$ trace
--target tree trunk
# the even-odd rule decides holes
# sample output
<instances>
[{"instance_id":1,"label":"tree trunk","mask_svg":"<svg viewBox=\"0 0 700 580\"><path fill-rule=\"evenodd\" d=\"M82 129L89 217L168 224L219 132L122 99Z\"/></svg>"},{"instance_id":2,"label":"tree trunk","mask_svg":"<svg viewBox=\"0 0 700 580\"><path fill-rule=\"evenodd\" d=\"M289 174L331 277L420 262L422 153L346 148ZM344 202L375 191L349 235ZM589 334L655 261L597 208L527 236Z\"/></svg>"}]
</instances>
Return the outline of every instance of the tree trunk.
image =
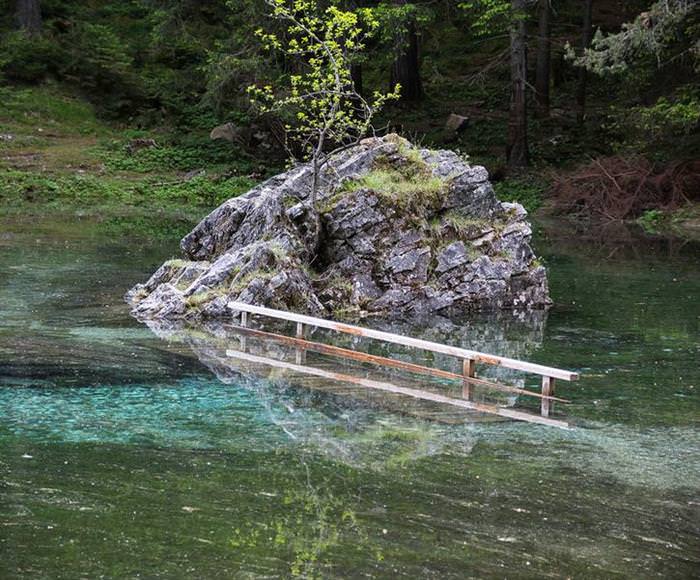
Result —
<instances>
[{"instance_id":1,"label":"tree trunk","mask_svg":"<svg viewBox=\"0 0 700 580\"><path fill-rule=\"evenodd\" d=\"M321 140L321 145L317 147L312 158L312 185L310 199L310 206L315 209L317 200L319 186L320 174L320 159L321 151L323 146Z\"/></svg>"},{"instance_id":2,"label":"tree trunk","mask_svg":"<svg viewBox=\"0 0 700 580\"><path fill-rule=\"evenodd\" d=\"M415 25L412 21L405 24L405 30L397 34L395 41L396 56L391 68L391 91L396 84L401 84L400 101L419 101L423 96L423 92L419 66L419 41ZM394 0L394 5L401 6L407 5L407 0Z\"/></svg>"},{"instance_id":3,"label":"tree trunk","mask_svg":"<svg viewBox=\"0 0 700 580\"><path fill-rule=\"evenodd\" d=\"M538 117L545 118L549 116L550 76L550 56L551 52L550 35L550 17L551 13L550 0L539 0L539 11L538 42L536 68L536 79L535 83L536 93L536 113Z\"/></svg>"},{"instance_id":4,"label":"tree trunk","mask_svg":"<svg viewBox=\"0 0 700 580\"><path fill-rule=\"evenodd\" d=\"M552 88L555 89L561 87L565 82L565 72L569 65L565 62L565 52L560 48L555 48L554 52L550 52L551 62L551 80Z\"/></svg>"},{"instance_id":5,"label":"tree trunk","mask_svg":"<svg viewBox=\"0 0 700 580\"><path fill-rule=\"evenodd\" d=\"M355 90L359 95L363 95L363 71L361 63L351 64L351 76Z\"/></svg>"},{"instance_id":6,"label":"tree trunk","mask_svg":"<svg viewBox=\"0 0 700 580\"><path fill-rule=\"evenodd\" d=\"M585 67L580 67L578 75L577 98L577 123L582 124L585 117L585 110L587 86L587 71ZM582 39L581 43L582 51L589 47L592 36L592 8L593 0L585 0L584 7L582 30Z\"/></svg>"},{"instance_id":7,"label":"tree trunk","mask_svg":"<svg viewBox=\"0 0 700 580\"><path fill-rule=\"evenodd\" d=\"M526 88L527 62L526 31L525 21L523 17L528 0L512 0L512 6L515 17L511 25L510 37L511 93L508 129L507 156L508 168L513 169L525 167L528 163Z\"/></svg>"},{"instance_id":8,"label":"tree trunk","mask_svg":"<svg viewBox=\"0 0 700 580\"><path fill-rule=\"evenodd\" d=\"M40 0L17 0L16 5L15 17L18 28L30 35L35 35L40 33L41 29L41 19Z\"/></svg>"}]
</instances>

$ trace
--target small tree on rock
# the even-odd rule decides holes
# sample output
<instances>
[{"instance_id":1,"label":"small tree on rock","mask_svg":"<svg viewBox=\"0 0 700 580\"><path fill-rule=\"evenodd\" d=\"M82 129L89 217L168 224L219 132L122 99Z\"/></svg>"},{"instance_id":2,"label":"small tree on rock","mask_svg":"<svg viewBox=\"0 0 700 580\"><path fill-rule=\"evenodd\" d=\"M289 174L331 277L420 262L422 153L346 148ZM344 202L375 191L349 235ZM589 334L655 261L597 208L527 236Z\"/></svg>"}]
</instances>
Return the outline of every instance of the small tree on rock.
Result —
<instances>
[{"instance_id":1,"label":"small tree on rock","mask_svg":"<svg viewBox=\"0 0 700 580\"><path fill-rule=\"evenodd\" d=\"M388 100L397 98L399 85L390 93L375 92L369 101L356 90L351 69L364 48L366 38L377 30L378 24L370 9L343 10L333 4L321 9L317 0L265 0L271 10L270 16L282 23L281 32L257 31L266 48L280 51L295 64L296 71L287 75L284 90L275 90L272 85L248 87L251 99L259 112L287 112L289 120L285 127L291 158L311 161L313 179L310 200L314 206L318 196L321 169L332 153L357 142L370 131L372 118Z\"/></svg>"}]
</instances>

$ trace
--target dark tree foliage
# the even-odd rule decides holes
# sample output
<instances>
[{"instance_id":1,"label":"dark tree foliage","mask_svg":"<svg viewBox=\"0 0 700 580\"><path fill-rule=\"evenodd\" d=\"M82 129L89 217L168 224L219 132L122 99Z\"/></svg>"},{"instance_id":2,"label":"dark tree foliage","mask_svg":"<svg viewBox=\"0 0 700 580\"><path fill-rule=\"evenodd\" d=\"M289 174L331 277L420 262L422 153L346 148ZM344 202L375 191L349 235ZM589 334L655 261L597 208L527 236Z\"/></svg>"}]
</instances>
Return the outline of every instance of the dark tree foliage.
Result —
<instances>
[{"instance_id":1,"label":"dark tree foliage","mask_svg":"<svg viewBox=\"0 0 700 580\"><path fill-rule=\"evenodd\" d=\"M685 0L496 0L323 0L350 10L371 9L382 27L351 68L353 84L366 99L398 82L405 106L387 105L376 125L398 127L429 142L448 141L499 172L507 166L518 171L526 165L563 164L598 156L640 154L666 162L694 155L700 150L700 92L697 81L700 58L700 3ZM280 86L290 75L303 72L306 64L263 50L254 31L271 25L261 0L0 0L0 85L59 82L93 102L103 116L137 127L171 127L178 131L208 130L229 121L252 135L288 123L283 115L260 117L252 110L245 89L252 84ZM445 121L452 112L468 120L458 134L445 135Z\"/></svg>"}]
</instances>

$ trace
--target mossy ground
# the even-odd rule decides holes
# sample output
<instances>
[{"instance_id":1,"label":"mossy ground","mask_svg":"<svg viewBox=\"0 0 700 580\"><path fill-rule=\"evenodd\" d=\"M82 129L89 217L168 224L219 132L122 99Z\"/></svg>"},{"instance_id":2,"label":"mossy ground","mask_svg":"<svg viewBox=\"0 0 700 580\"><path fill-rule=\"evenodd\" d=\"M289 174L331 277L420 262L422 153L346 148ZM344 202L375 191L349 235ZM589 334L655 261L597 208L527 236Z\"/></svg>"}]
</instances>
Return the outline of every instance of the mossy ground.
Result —
<instances>
[{"instance_id":1,"label":"mossy ground","mask_svg":"<svg viewBox=\"0 0 700 580\"><path fill-rule=\"evenodd\" d=\"M650 210L644 213L636 222L648 233L653 234L665 233L669 231L685 238L691 239L700 240L700 203L690 203L676 210Z\"/></svg>"},{"instance_id":2,"label":"mossy ground","mask_svg":"<svg viewBox=\"0 0 700 580\"><path fill-rule=\"evenodd\" d=\"M436 204L445 188L445 183L439 178L427 175L417 175L407 176L400 171L392 169L375 169L346 187L350 188L366 188L371 190L388 203L404 209L416 206L432 205Z\"/></svg>"},{"instance_id":3,"label":"mossy ground","mask_svg":"<svg viewBox=\"0 0 700 580\"><path fill-rule=\"evenodd\" d=\"M211 142L205 132L183 135L172 129L144 132L104 123L96 116L94 108L83 100L53 84L40 87L0 89L3 106L0 110L0 214L60 212L109 216L115 228L129 220L136 229L149 229L158 216L174 216L174 222L187 222L183 228L188 228L208 211L225 200L245 192L257 182L266 170L227 142ZM152 138L158 145L129 153L126 146L134 138Z\"/></svg>"},{"instance_id":4,"label":"mossy ground","mask_svg":"<svg viewBox=\"0 0 700 580\"><path fill-rule=\"evenodd\" d=\"M433 175L428 165L421 156L419 150L410 146L407 141L399 138L397 155L389 157L381 156L376 159L371 170L361 177L347 181L337 193L325 202L321 212L329 211L348 194L361 189L368 189L375 193L382 202L417 217L424 215L429 209L438 207L448 188L447 181Z\"/></svg>"}]
</instances>

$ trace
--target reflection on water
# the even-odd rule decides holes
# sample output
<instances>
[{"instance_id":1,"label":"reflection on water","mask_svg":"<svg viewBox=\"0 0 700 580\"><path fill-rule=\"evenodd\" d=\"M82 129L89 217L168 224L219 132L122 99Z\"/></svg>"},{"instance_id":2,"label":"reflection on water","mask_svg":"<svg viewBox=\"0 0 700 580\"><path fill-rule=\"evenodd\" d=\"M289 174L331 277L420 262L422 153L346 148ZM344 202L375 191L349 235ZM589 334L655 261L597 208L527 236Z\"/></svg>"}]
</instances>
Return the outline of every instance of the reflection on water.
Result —
<instances>
[{"instance_id":1,"label":"reflection on water","mask_svg":"<svg viewBox=\"0 0 700 580\"><path fill-rule=\"evenodd\" d=\"M176 241L130 240L104 234L94 222L78 224L53 221L5 224L0 249L0 578L151 577L466 577L693 577L700 563L700 413L700 300L700 266L698 246L647 238L614 247L570 241L559 229L540 232L538 247L550 269L551 287L557 304L545 320L482 315L461 321L366 322L383 329L581 371L580 383L559 383L559 394L574 402L559 411L580 425L573 432L511 422L482 422L436 405L362 392L351 386L285 374L266 368L234 365L224 353L230 332L216 325L200 330L148 328L130 318L120 295L174 252ZM312 339L456 371L450 359L317 330ZM371 374L366 366L306 353L314 367ZM293 360L289 348L249 340L248 351ZM490 368L493 377L511 383L515 377ZM516 403L536 412L538 402L520 399ZM389 382L407 379L388 371Z\"/></svg>"},{"instance_id":2,"label":"reflection on water","mask_svg":"<svg viewBox=\"0 0 700 580\"><path fill-rule=\"evenodd\" d=\"M266 332L244 331L233 322L206 322L197 326L190 326L182 322L145 321L158 337L171 343L181 343L187 345L200 361L223 382L238 382L242 376L269 374L270 370L265 365L246 364L243 356L234 356L233 350L280 362L286 361L290 364L313 363L309 370L318 369L358 377L394 380L409 387L430 389L431 385L441 387L443 392L462 388L461 379L456 386L453 381L412 375L404 370L355 360L341 354L297 348L284 340L289 335L292 324L263 318L252 323ZM412 326L386 321L372 320L373 327L395 333L412 331L436 341L474 349L481 343L506 356L524 356L540 344L546 313L538 311L511 317L499 316L500 326L493 325L494 319L474 319L463 325L456 325L444 319L435 317ZM453 357L360 337L312 327L306 336L312 347L328 344L345 350L443 369L461 375L461 360ZM479 370L479 376L522 386L521 374L509 369L483 365ZM475 385L474 389L477 402L489 395L500 400L509 399L514 403L514 397L509 393L497 392ZM317 383L328 392L333 392L337 386L325 379ZM298 377L304 386L311 387L308 373ZM358 392L359 398L368 399L374 395L361 388ZM271 377L280 374L278 370L272 370ZM278 369L284 368L284 364L272 365Z\"/></svg>"}]
</instances>

